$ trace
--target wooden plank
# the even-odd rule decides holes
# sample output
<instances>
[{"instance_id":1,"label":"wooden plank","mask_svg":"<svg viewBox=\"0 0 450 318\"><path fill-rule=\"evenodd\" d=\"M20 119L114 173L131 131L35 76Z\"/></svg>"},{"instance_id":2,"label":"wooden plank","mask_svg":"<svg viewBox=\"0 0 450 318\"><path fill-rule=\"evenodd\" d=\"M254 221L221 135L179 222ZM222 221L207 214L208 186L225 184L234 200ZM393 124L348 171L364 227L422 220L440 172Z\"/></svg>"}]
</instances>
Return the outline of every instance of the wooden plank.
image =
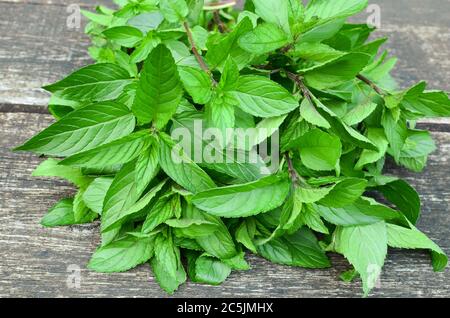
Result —
<instances>
[{"instance_id":1,"label":"wooden plank","mask_svg":"<svg viewBox=\"0 0 450 318\"><path fill-rule=\"evenodd\" d=\"M42 160L29 153L10 153L10 149L49 125L52 120L50 115L22 113L0 113L2 128L0 135L0 183L2 187L0 194L0 253L3 257L0 267L0 297L167 297L157 285L147 265L143 265L127 273L101 274L88 271L86 265L99 240L99 224L51 229L42 228L39 223L46 210L58 200L74 193L73 187L62 181L30 177L31 171ZM361 297L361 287L359 283L345 284L338 279L339 273L350 267L341 256L332 255L333 268L325 270L311 270L275 265L254 256L247 257L253 269L243 272L234 272L224 285L216 287L198 285L190 282L180 288L174 297ZM437 140L438 150L431 156L428 168L421 174L415 174L401 170L392 171L397 175L403 176L417 188L423 200L423 217L418 226L440 245L446 252L450 254L450 216L448 212L450 203L450 177L448 173L450 142L450 132L434 132L433 137ZM450 272L432 273L429 256L426 252L391 250L379 286L374 290L374 297L450 297ZM81 271L81 288L73 288L68 284L71 266L78 266Z\"/></svg>"},{"instance_id":2,"label":"wooden plank","mask_svg":"<svg viewBox=\"0 0 450 318\"><path fill-rule=\"evenodd\" d=\"M71 0L26 0L20 1L0 0L0 75L0 102L3 106L16 104L44 106L48 100L48 94L40 89L41 86L62 78L74 70L91 62L86 52L90 40L83 33L83 28L72 30L67 28L66 21L68 15L65 4L76 2ZM390 1L376 1L382 5L382 29L377 33L381 36L388 35L391 39L388 46L401 60L395 72L402 87L410 85L422 79L430 82L430 88L450 90L446 74L450 73L450 66L446 54L450 48L450 34L449 21L440 12L449 12L450 2L445 0L412 0ZM85 0L81 3L99 4L99 0ZM360 20L364 21L368 13L362 13Z\"/></svg>"}]
</instances>

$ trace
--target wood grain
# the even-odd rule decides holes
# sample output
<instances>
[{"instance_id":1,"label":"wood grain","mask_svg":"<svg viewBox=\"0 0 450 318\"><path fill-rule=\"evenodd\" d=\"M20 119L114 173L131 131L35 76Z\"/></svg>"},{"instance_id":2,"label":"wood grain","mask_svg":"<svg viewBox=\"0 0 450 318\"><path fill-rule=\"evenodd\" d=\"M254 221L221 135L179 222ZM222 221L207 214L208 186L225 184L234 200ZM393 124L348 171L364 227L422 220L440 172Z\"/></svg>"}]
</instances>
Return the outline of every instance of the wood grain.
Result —
<instances>
[{"instance_id":1,"label":"wood grain","mask_svg":"<svg viewBox=\"0 0 450 318\"><path fill-rule=\"evenodd\" d=\"M0 296L35 297L166 297L156 283L147 264L126 273L114 274L99 274L87 270L86 265L99 240L99 224L51 229L42 228L38 223L48 208L60 199L74 194L74 188L63 181L41 178L31 178L30 173L41 160L32 154L10 153L10 149L50 124L52 120L50 115L22 113L0 113L0 121L3 125L0 135L0 183L2 187L0 194L0 253L3 257L0 262ZM361 297L361 287L359 283L345 284L338 279L339 273L349 268L347 262L339 255L332 255L333 268L325 270L310 270L275 265L254 256L247 257L253 269L243 272L235 272L221 287L201 286L188 282L173 297ZM415 174L401 170L390 171L396 175L404 177L417 188L424 203L423 214L419 227L449 253L450 216L448 212L450 201L450 177L448 173L448 155L450 148L450 132L433 132L439 149L431 156L428 168L421 174ZM406 297L450 297L450 272L434 273L431 268L429 254L422 251L405 251L391 250L378 288L374 290L373 297ZM66 283L70 276L68 270L72 264L81 269L81 288L70 288Z\"/></svg>"}]
</instances>

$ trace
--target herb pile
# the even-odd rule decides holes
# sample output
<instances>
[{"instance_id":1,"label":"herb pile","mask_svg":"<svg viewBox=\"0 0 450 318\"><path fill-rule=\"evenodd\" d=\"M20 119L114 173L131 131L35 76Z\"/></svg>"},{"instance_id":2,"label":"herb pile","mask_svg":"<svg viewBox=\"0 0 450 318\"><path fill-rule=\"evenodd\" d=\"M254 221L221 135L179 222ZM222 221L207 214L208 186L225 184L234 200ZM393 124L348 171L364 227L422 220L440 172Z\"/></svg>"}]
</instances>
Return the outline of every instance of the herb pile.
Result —
<instances>
[{"instance_id":1,"label":"herb pile","mask_svg":"<svg viewBox=\"0 0 450 318\"><path fill-rule=\"evenodd\" d=\"M53 176L67 179L79 188L76 196L59 201L41 221L47 227L87 223L101 218L101 245L93 255L88 267L98 272L121 272L148 262L161 287L170 294L188 279L194 282L217 285L225 281L232 271L250 269L244 254L251 252L278 264L311 268L331 267L327 252L343 254L353 267L341 277L348 281L360 276L366 296L374 286L387 255L388 247L430 250L434 270L441 271L447 266L447 255L415 226L420 214L420 198L406 181L382 173L387 156L399 165L418 172L422 171L435 145L428 131L416 129L415 122L421 118L450 116L450 102L446 92L427 91L424 81L401 91L390 74L397 60L380 49L386 39L368 40L373 28L366 25L345 23L347 18L360 12L367 6L367 0L312 0L306 7L298 0L248 0L240 13L225 1L205 3L201 0L114 0L120 9L114 10L101 6L94 12L82 12L90 21L85 30L93 40L88 52L96 62L45 88L52 94L48 109L57 121L17 149L49 157L34 172L34 176ZM279 131L280 144L277 152L268 155L280 157L280 166L267 176L260 166L270 164L264 159L249 163L231 160L221 163L198 162L186 152L180 152L171 132L180 127L193 131L195 120L223 132L228 128L265 128ZM221 154L230 150L227 141L209 144L201 139L200 146ZM265 135L234 151L247 155L271 135ZM184 162L174 162L172 155L176 148Z\"/></svg>"}]
</instances>

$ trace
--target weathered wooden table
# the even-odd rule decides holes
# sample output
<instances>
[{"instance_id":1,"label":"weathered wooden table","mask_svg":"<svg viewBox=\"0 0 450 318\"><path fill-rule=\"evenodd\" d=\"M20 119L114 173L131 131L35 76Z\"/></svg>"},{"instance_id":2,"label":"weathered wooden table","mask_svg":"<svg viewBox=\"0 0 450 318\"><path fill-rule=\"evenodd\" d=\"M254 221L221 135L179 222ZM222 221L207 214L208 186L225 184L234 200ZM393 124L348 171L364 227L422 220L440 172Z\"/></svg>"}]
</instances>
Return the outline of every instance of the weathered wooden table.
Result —
<instances>
[{"instance_id":1,"label":"weathered wooden table","mask_svg":"<svg viewBox=\"0 0 450 318\"><path fill-rule=\"evenodd\" d=\"M44 230L38 223L47 209L59 199L73 194L74 189L63 181L31 178L30 174L41 159L31 154L11 153L10 149L44 128L53 121L46 111L47 94L38 87L59 79L73 70L91 62L86 52L89 42L82 29L69 29L66 25L68 4L78 3L85 8L93 8L94 3L108 4L109 0L0 0L0 297L165 297L146 264L130 272L109 275L90 272L85 267L99 240L98 224ZM381 5L381 28L377 35L390 37L389 48L401 58L395 73L403 87L422 79L429 81L430 87L449 90L450 60L448 56L450 49L450 0L379 0L373 2ZM360 283L347 284L338 280L339 273L349 267L341 256L332 256L334 267L328 270L310 270L274 265L253 256L248 256L253 270L233 273L223 286L213 287L187 283L174 295L180 297L325 297L331 296L358 297L362 294ZM439 148L431 157L428 168L420 175L398 170L392 172L403 176L417 188L423 200L423 214L419 227L438 243L446 252L450 254L450 163L450 120L422 122L420 126L431 130ZM450 271L433 274L428 253L417 251L399 251L391 250L378 288L374 289L374 296L403 297L450 296ZM78 267L81 271L79 288L71 284L71 275ZM360 20L366 19L368 13L362 13Z\"/></svg>"}]
</instances>

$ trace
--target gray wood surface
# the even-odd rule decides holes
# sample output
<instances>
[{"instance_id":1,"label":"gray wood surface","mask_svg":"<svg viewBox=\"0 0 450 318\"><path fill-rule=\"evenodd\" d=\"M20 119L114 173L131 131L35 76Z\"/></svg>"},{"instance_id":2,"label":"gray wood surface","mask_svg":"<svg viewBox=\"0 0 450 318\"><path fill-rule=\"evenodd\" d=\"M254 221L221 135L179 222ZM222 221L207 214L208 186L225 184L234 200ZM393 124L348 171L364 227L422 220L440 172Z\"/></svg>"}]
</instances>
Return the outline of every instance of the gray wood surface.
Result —
<instances>
[{"instance_id":1,"label":"gray wood surface","mask_svg":"<svg viewBox=\"0 0 450 318\"><path fill-rule=\"evenodd\" d=\"M90 272L85 267L99 240L98 224L44 230L38 223L47 209L61 198L72 195L75 189L63 181L40 178L31 178L30 174L41 159L26 153L11 153L10 149L50 124L52 118L46 114L45 105L49 96L38 87L59 79L73 70L90 62L86 52L89 42L80 29L71 31L65 26L67 4L79 3L86 8L92 8L99 3L108 3L108 0L0 0L0 297L166 297L156 283L146 264L126 273L102 274ZM431 88L450 90L448 78L450 67L448 56L450 45L450 23L447 16L450 8L450 0L384 0L371 2L381 4L382 26L377 35L391 37L388 47L401 58L395 73L404 87L422 79L429 80ZM348 268L346 261L339 256L332 254L333 268L326 270L309 270L275 265L253 256L248 257L252 270L244 272L234 272L224 285L217 287L206 286L189 283L181 287L174 297L361 297L360 283L346 284L338 279L339 273ZM450 201L449 151L450 147L450 126L446 120L428 122L421 126L431 129L439 149L431 156L428 168L420 175L397 169L390 173L404 177L417 188L423 201L423 214L419 227L438 243L446 252L450 254L450 216L448 212ZM428 252L391 250L379 286L372 295L376 297L450 297L450 272L434 273L431 268ZM70 270L77 267L82 271L79 289L66 282L71 279ZM363 22L367 14L362 14L358 19Z\"/></svg>"}]
</instances>

